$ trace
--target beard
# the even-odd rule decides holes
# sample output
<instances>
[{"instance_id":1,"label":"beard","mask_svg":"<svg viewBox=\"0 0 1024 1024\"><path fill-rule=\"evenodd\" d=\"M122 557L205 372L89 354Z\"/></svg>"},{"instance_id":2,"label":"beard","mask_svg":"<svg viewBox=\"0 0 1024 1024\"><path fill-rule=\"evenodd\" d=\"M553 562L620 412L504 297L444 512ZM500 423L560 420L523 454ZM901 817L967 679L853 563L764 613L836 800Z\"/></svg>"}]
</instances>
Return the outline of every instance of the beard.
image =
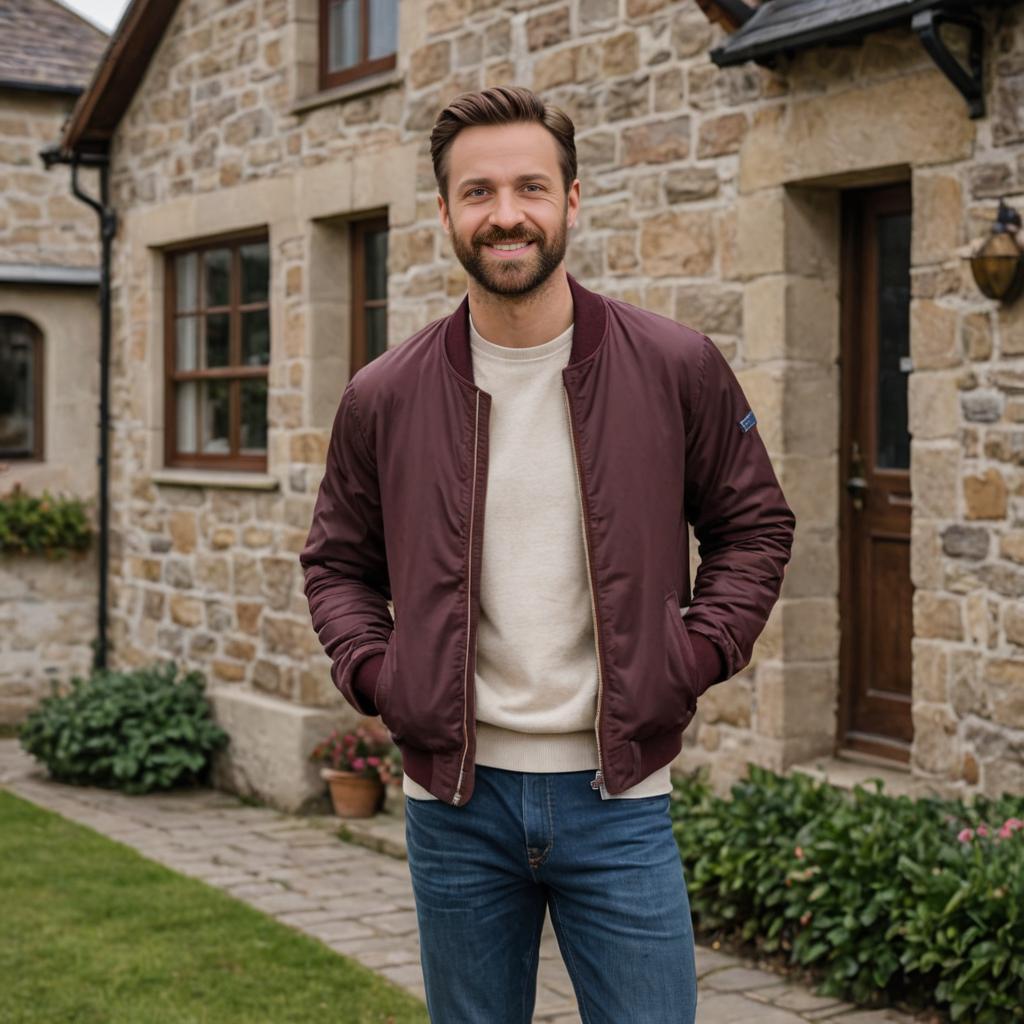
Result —
<instances>
[{"instance_id":1,"label":"beard","mask_svg":"<svg viewBox=\"0 0 1024 1024\"><path fill-rule=\"evenodd\" d=\"M466 244L455 230L450 236L454 253L468 274L490 293L506 297L524 296L536 291L548 279L564 258L567 246L567 224L564 215L558 231L550 238L521 230L503 234L499 229L487 230L480 239ZM505 244L516 241L527 241L535 243L523 256L506 260L488 255L483 247L488 244Z\"/></svg>"}]
</instances>

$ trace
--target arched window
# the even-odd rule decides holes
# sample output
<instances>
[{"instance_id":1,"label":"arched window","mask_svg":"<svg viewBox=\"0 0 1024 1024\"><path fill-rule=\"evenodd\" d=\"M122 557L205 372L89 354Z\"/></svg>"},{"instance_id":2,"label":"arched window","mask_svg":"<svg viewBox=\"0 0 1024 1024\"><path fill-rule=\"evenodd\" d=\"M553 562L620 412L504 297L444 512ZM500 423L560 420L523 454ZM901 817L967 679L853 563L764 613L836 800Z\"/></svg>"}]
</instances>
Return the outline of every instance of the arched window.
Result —
<instances>
[{"instance_id":1,"label":"arched window","mask_svg":"<svg viewBox=\"0 0 1024 1024\"><path fill-rule=\"evenodd\" d=\"M42 333L32 322L20 316L0 315L0 459L43 459L43 370Z\"/></svg>"}]
</instances>

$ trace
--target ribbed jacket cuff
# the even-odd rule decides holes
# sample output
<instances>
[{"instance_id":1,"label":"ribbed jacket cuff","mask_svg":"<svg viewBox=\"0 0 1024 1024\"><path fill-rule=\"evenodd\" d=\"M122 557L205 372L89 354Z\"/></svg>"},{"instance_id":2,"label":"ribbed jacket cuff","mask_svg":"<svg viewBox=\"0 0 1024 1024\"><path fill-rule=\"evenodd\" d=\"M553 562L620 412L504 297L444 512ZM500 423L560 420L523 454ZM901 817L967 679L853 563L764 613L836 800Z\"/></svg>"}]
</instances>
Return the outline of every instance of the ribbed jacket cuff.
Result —
<instances>
[{"instance_id":1,"label":"ribbed jacket cuff","mask_svg":"<svg viewBox=\"0 0 1024 1024\"><path fill-rule=\"evenodd\" d=\"M725 664L718 647L702 633L691 630L689 636L697 664L699 681L699 695L706 691L710 686L721 679L725 671Z\"/></svg>"},{"instance_id":2,"label":"ribbed jacket cuff","mask_svg":"<svg viewBox=\"0 0 1024 1024\"><path fill-rule=\"evenodd\" d=\"M367 709L363 713L371 717L376 717L379 713L373 700L376 684L384 657L384 652L378 652L369 656L358 663L355 670L353 681L353 688L362 705Z\"/></svg>"}]
</instances>

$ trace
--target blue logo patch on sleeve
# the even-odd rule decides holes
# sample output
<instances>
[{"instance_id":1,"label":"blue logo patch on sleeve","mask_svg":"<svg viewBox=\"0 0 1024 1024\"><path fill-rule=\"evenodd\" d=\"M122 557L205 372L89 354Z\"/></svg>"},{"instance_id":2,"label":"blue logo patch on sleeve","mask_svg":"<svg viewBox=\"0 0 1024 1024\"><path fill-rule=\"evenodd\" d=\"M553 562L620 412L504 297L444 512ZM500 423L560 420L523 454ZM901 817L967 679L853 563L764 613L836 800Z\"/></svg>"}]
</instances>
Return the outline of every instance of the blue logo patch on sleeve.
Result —
<instances>
[{"instance_id":1,"label":"blue logo patch on sleeve","mask_svg":"<svg viewBox=\"0 0 1024 1024\"><path fill-rule=\"evenodd\" d=\"M756 423L756 418L754 412L749 410L746 415L739 423L740 428L744 433L749 431Z\"/></svg>"}]
</instances>

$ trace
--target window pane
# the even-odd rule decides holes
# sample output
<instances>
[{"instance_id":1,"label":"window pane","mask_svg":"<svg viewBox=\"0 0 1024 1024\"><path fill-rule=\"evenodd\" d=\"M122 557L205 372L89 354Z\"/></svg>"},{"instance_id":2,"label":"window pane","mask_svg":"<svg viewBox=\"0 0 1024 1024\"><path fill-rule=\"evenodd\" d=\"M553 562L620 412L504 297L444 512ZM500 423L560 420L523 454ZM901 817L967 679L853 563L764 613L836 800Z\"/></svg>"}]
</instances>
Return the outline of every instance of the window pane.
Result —
<instances>
[{"instance_id":1,"label":"window pane","mask_svg":"<svg viewBox=\"0 0 1024 1024\"><path fill-rule=\"evenodd\" d=\"M198 384L193 381L178 384L176 388L176 442L178 453L195 453L197 449L196 428L196 407L198 388Z\"/></svg>"},{"instance_id":2,"label":"window pane","mask_svg":"<svg viewBox=\"0 0 1024 1024\"><path fill-rule=\"evenodd\" d=\"M229 365L230 352L229 347L229 314L225 313L208 314L205 319L206 325L205 369Z\"/></svg>"},{"instance_id":3,"label":"window pane","mask_svg":"<svg viewBox=\"0 0 1024 1024\"><path fill-rule=\"evenodd\" d=\"M360 0L336 0L329 7L328 71L338 71L359 64L359 55L361 35L360 22Z\"/></svg>"},{"instance_id":4,"label":"window pane","mask_svg":"<svg viewBox=\"0 0 1024 1024\"><path fill-rule=\"evenodd\" d=\"M205 303L206 307L225 306L230 303L230 279L231 251L227 249L208 250L204 255L204 262L206 277L206 286Z\"/></svg>"},{"instance_id":5,"label":"window pane","mask_svg":"<svg viewBox=\"0 0 1024 1024\"><path fill-rule=\"evenodd\" d=\"M878 223L878 327L879 335L877 395L878 414L876 466L880 468L910 468L910 439L908 427L908 387L910 272L910 217L907 213L879 217Z\"/></svg>"},{"instance_id":6,"label":"window pane","mask_svg":"<svg viewBox=\"0 0 1024 1024\"><path fill-rule=\"evenodd\" d=\"M387 342L386 323L386 307L377 307L365 309L365 320L367 336L367 361L371 360L385 351Z\"/></svg>"},{"instance_id":7,"label":"window pane","mask_svg":"<svg viewBox=\"0 0 1024 1024\"><path fill-rule=\"evenodd\" d=\"M269 315L267 310L246 311L242 315L242 362L247 365L267 365L269 361Z\"/></svg>"},{"instance_id":8,"label":"window pane","mask_svg":"<svg viewBox=\"0 0 1024 1024\"><path fill-rule=\"evenodd\" d=\"M366 299L385 299L387 294L387 248L388 234L386 229L380 231L368 232L364 235L365 251L366 281Z\"/></svg>"},{"instance_id":9,"label":"window pane","mask_svg":"<svg viewBox=\"0 0 1024 1024\"><path fill-rule=\"evenodd\" d=\"M0 317L0 456L21 456L33 454L35 445L34 403L35 385L35 333L30 323L19 317Z\"/></svg>"},{"instance_id":10,"label":"window pane","mask_svg":"<svg viewBox=\"0 0 1024 1024\"><path fill-rule=\"evenodd\" d=\"M241 381L241 438L240 443L242 454L264 454L267 446L267 381L262 378Z\"/></svg>"},{"instance_id":11,"label":"window pane","mask_svg":"<svg viewBox=\"0 0 1024 1024\"><path fill-rule=\"evenodd\" d=\"M269 261L269 248L266 242L240 246L242 279L241 286L241 303L246 304L267 301L268 295Z\"/></svg>"},{"instance_id":12,"label":"window pane","mask_svg":"<svg viewBox=\"0 0 1024 1024\"><path fill-rule=\"evenodd\" d=\"M370 9L369 60L395 53L397 49L397 0L370 0Z\"/></svg>"},{"instance_id":13,"label":"window pane","mask_svg":"<svg viewBox=\"0 0 1024 1024\"><path fill-rule=\"evenodd\" d=\"M229 385L227 381L200 381L200 398L202 410L202 452L208 454L228 454L230 450L229 431Z\"/></svg>"},{"instance_id":14,"label":"window pane","mask_svg":"<svg viewBox=\"0 0 1024 1024\"><path fill-rule=\"evenodd\" d=\"M196 253L186 253L175 256L175 277L176 307L177 311L190 311L197 308L198 262Z\"/></svg>"},{"instance_id":15,"label":"window pane","mask_svg":"<svg viewBox=\"0 0 1024 1024\"><path fill-rule=\"evenodd\" d=\"M198 317L192 316L178 318L176 322L176 356L175 365L178 370L192 370L197 369Z\"/></svg>"}]
</instances>

